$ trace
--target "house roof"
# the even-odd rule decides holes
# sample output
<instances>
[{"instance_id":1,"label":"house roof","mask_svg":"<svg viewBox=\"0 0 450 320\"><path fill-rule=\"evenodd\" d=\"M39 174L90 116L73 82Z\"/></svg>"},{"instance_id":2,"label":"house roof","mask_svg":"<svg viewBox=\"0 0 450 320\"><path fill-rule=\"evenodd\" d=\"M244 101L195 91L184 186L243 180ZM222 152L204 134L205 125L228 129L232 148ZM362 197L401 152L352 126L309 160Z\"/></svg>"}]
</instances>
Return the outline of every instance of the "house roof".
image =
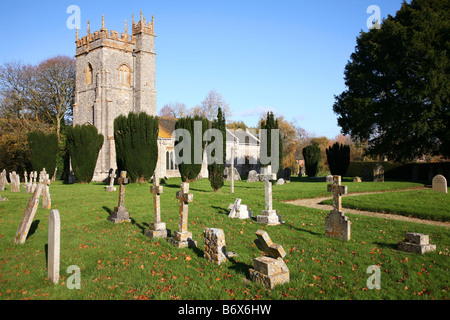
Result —
<instances>
[{"instance_id":1,"label":"house roof","mask_svg":"<svg viewBox=\"0 0 450 320\"><path fill-rule=\"evenodd\" d=\"M249 132L242 129L227 129L227 142L232 142L236 139L238 140L240 144L258 145L259 144L259 140L253 135Z\"/></svg>"}]
</instances>

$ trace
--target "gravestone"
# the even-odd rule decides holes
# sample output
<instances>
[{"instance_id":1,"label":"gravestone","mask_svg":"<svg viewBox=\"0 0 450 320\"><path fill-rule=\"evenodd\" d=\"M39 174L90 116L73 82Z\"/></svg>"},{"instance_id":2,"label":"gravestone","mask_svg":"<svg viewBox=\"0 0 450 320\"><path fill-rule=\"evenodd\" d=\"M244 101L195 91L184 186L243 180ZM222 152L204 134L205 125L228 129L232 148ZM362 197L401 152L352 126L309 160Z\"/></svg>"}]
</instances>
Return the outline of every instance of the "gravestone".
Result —
<instances>
[{"instance_id":1,"label":"gravestone","mask_svg":"<svg viewBox=\"0 0 450 320\"><path fill-rule=\"evenodd\" d=\"M225 167L224 172L224 180L229 181L231 181L231 167ZM241 180L240 174L239 173L235 167L234 167L233 171L234 181L239 180Z\"/></svg>"},{"instance_id":2,"label":"gravestone","mask_svg":"<svg viewBox=\"0 0 450 320\"><path fill-rule=\"evenodd\" d=\"M442 175L438 174L440 175L436 175L432 180L432 189L436 191L441 191L439 192L447 193L447 182L446 178Z\"/></svg>"},{"instance_id":3,"label":"gravestone","mask_svg":"<svg viewBox=\"0 0 450 320\"><path fill-rule=\"evenodd\" d=\"M402 251L409 252L413 252L423 254L427 252L434 251L436 250L436 245L430 244L429 241L429 235L418 233L405 232L405 241L398 243L398 249Z\"/></svg>"},{"instance_id":4,"label":"gravestone","mask_svg":"<svg viewBox=\"0 0 450 320\"><path fill-rule=\"evenodd\" d=\"M28 185L28 175L26 170L24 173L24 188L26 189Z\"/></svg>"},{"instance_id":5,"label":"gravestone","mask_svg":"<svg viewBox=\"0 0 450 320\"><path fill-rule=\"evenodd\" d=\"M222 229L212 228L206 228L203 230L204 240L204 256L207 260L215 263L219 265L227 260L227 257L224 232Z\"/></svg>"},{"instance_id":6,"label":"gravestone","mask_svg":"<svg viewBox=\"0 0 450 320\"><path fill-rule=\"evenodd\" d=\"M167 238L167 233L166 224L161 221L160 198L160 194L164 193L163 192L163 187L159 185L159 179L154 176L153 179L153 184L150 190L153 195L154 213L154 222L149 224L149 229L145 230L144 234L150 238Z\"/></svg>"},{"instance_id":7,"label":"gravestone","mask_svg":"<svg viewBox=\"0 0 450 320\"><path fill-rule=\"evenodd\" d=\"M127 172L125 171L121 171L119 181L119 198L118 205L107 219L112 222L117 223L125 222L129 222L131 221L129 213L128 214L127 209L124 205L125 195L125 185L128 184L128 179L126 176Z\"/></svg>"},{"instance_id":8,"label":"gravestone","mask_svg":"<svg viewBox=\"0 0 450 320\"><path fill-rule=\"evenodd\" d=\"M329 183L333 183L333 175L330 175L326 176L326 182Z\"/></svg>"},{"instance_id":9,"label":"gravestone","mask_svg":"<svg viewBox=\"0 0 450 320\"><path fill-rule=\"evenodd\" d=\"M51 200L49 188L50 182L49 175L45 173L45 177L44 177L42 182L43 186L43 198L42 207L45 209L51 209Z\"/></svg>"},{"instance_id":10,"label":"gravestone","mask_svg":"<svg viewBox=\"0 0 450 320\"><path fill-rule=\"evenodd\" d=\"M116 178L116 174L113 172L111 172L110 176L109 174L110 179L110 183L109 186L106 186L105 189L106 192L111 192L116 191L116 187L112 186L114 185L114 179Z\"/></svg>"},{"instance_id":11,"label":"gravestone","mask_svg":"<svg viewBox=\"0 0 450 320\"><path fill-rule=\"evenodd\" d=\"M34 193L35 190L37 186L37 183L36 185L38 174L37 176L37 171L33 171L35 172L32 172L32 183L30 188L30 192L28 193Z\"/></svg>"},{"instance_id":12,"label":"gravestone","mask_svg":"<svg viewBox=\"0 0 450 320\"><path fill-rule=\"evenodd\" d=\"M284 185L285 184L285 180L283 178L279 178L277 181L277 185Z\"/></svg>"},{"instance_id":13,"label":"gravestone","mask_svg":"<svg viewBox=\"0 0 450 320\"><path fill-rule=\"evenodd\" d=\"M272 189L272 181L276 179L276 174L271 172L271 167L270 165L265 168L265 174L260 175L264 179L265 185L265 210L262 210L260 215L257 216L257 222L269 225L278 225L282 223L280 214L278 215L276 210L273 210Z\"/></svg>"},{"instance_id":14,"label":"gravestone","mask_svg":"<svg viewBox=\"0 0 450 320\"><path fill-rule=\"evenodd\" d=\"M257 171L255 170L251 170L248 175L247 180L247 182L258 182L259 180L259 175Z\"/></svg>"},{"instance_id":15,"label":"gravestone","mask_svg":"<svg viewBox=\"0 0 450 320\"><path fill-rule=\"evenodd\" d=\"M382 165L380 164L376 164L375 168L373 170L373 181L376 182L384 182L384 169Z\"/></svg>"},{"instance_id":16,"label":"gravestone","mask_svg":"<svg viewBox=\"0 0 450 320\"><path fill-rule=\"evenodd\" d=\"M15 244L23 244L26 239L32 222L36 213L39 203L39 199L42 193L43 185L39 184L36 188L33 194L29 200L26 207L25 211L18 229L15 236L14 241Z\"/></svg>"},{"instance_id":17,"label":"gravestone","mask_svg":"<svg viewBox=\"0 0 450 320\"><path fill-rule=\"evenodd\" d=\"M267 233L261 229L256 232L257 239L254 241L259 250L264 252L267 256L258 257L253 260L254 264L254 268L249 268L250 278L253 282L262 283L266 288L273 289L276 285L290 282L289 281L289 270L283 259L286 255L286 254L282 246L277 244L273 243Z\"/></svg>"},{"instance_id":18,"label":"gravestone","mask_svg":"<svg viewBox=\"0 0 450 320\"><path fill-rule=\"evenodd\" d=\"M169 242L173 245L179 248L190 247L197 247L197 242L192 239L192 233L187 230L188 222L188 204L193 201L193 194L189 193L189 183L183 182L180 187L180 191L177 191L176 196L180 203L179 214L179 224L178 231L175 231L173 237L169 238Z\"/></svg>"},{"instance_id":19,"label":"gravestone","mask_svg":"<svg viewBox=\"0 0 450 320\"><path fill-rule=\"evenodd\" d=\"M228 208L230 210L230 214L227 216L230 218L249 219L253 218L252 217L252 211L249 211L247 205L241 204L242 199L238 198L237 198L234 204L230 204Z\"/></svg>"},{"instance_id":20,"label":"gravestone","mask_svg":"<svg viewBox=\"0 0 450 320\"><path fill-rule=\"evenodd\" d=\"M341 176L333 176L333 184L327 186L327 191L333 193L333 208L325 219L325 236L332 238L336 238L347 241L350 240L351 233L350 230L351 223L341 210L342 210L341 197L342 194L347 194L347 187L341 185Z\"/></svg>"},{"instance_id":21,"label":"gravestone","mask_svg":"<svg viewBox=\"0 0 450 320\"><path fill-rule=\"evenodd\" d=\"M354 176L353 182L362 182L361 177L356 176L355 178Z\"/></svg>"},{"instance_id":22,"label":"gravestone","mask_svg":"<svg viewBox=\"0 0 450 320\"><path fill-rule=\"evenodd\" d=\"M8 186L9 184L7 178L7 173L5 169L4 168L0 175L0 191L4 191L7 184Z\"/></svg>"},{"instance_id":23,"label":"gravestone","mask_svg":"<svg viewBox=\"0 0 450 320\"><path fill-rule=\"evenodd\" d=\"M59 211L54 209L50 211L49 219L48 236L48 244L47 263L48 277L52 283L58 283L59 279L60 259L60 218Z\"/></svg>"},{"instance_id":24,"label":"gravestone","mask_svg":"<svg viewBox=\"0 0 450 320\"><path fill-rule=\"evenodd\" d=\"M12 192L20 192L20 176L14 171L11 173L10 174L11 187L10 190Z\"/></svg>"},{"instance_id":25,"label":"gravestone","mask_svg":"<svg viewBox=\"0 0 450 320\"><path fill-rule=\"evenodd\" d=\"M291 179L291 175L292 171L290 167L285 167L287 168L281 169L279 174L278 177L283 179L285 182L286 183L290 182Z\"/></svg>"}]
</instances>

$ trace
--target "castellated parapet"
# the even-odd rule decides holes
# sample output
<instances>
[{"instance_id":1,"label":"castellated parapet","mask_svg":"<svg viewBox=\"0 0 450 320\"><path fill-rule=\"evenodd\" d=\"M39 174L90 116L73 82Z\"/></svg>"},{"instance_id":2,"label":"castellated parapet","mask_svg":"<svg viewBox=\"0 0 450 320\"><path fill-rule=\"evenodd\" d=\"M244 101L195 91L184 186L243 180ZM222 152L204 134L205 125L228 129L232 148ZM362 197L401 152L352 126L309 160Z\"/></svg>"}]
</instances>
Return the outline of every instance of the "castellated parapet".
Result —
<instances>
[{"instance_id":1,"label":"castellated parapet","mask_svg":"<svg viewBox=\"0 0 450 320\"><path fill-rule=\"evenodd\" d=\"M145 112L151 115L156 115L155 57L156 56L154 42L156 36L154 32L154 18L147 23L141 12L140 20L136 22L132 19L131 28L132 34L128 34L128 28L126 20L124 33L106 29L104 17L102 17L102 29L92 32L90 30L90 25L88 20L86 36L80 37L77 29L76 36L76 90L73 114L73 123L82 125L87 123L96 126L98 130L105 138L104 143L99 155L94 175L93 181L105 181L111 168L117 170L113 130L114 120L117 116L131 112Z\"/></svg>"}]
</instances>

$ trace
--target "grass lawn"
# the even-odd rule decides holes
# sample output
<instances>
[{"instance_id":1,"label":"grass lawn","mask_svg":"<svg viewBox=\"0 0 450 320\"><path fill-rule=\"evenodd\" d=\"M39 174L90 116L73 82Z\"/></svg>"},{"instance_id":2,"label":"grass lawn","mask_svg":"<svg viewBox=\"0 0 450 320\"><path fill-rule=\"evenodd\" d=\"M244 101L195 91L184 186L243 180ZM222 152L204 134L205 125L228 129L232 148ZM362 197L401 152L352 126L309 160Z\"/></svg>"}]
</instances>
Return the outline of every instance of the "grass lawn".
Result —
<instances>
[{"instance_id":1,"label":"grass lawn","mask_svg":"<svg viewBox=\"0 0 450 320\"><path fill-rule=\"evenodd\" d=\"M261 226L253 220L229 219L227 207L238 197L253 210L254 217L264 208L264 185L260 183L235 182L235 194L231 195L229 182L218 192L214 194L207 179L191 183L190 190L194 195L194 202L189 205L189 220L188 227L199 246L195 249L177 249L164 240L151 240L142 233L153 219L153 204L149 184L127 185L125 202L133 222L115 225L105 219L117 204L118 192L104 192L105 185L95 183L67 185L57 182L50 186L53 209L58 209L61 216L61 262L59 283L53 286L47 278L45 245L47 241L49 211L39 207L26 243L22 245L14 245L13 240L30 195L23 193L0 192L10 201L0 203L0 299L201 299L448 299L449 284L448 280L450 231L446 228L362 216L348 215L352 223L352 238L348 243L324 237L324 221L327 211L300 207L280 202L284 200L327 195L326 183L295 180L284 186L274 186L274 207L281 215L286 224L271 227ZM262 255L253 242L257 230L262 228L267 231L273 241L283 246L287 254L285 261L290 271L290 283L278 286L270 290L249 281L249 268L253 268L253 258ZM202 232L205 227L223 228L228 251L235 251L239 256L219 266L208 262L203 257L203 239ZM431 242L437 245L437 251L424 256L395 250L397 242L403 240L405 230L430 234ZM180 179L169 179L161 198L162 221L172 230L176 230L178 225L178 201L175 193L179 189ZM360 183L357 187L362 191L389 189L401 189L418 185L413 183L391 182L387 183ZM381 290L368 290L366 283L370 275L366 271L370 265L379 265L381 272ZM71 264L81 268L81 289L68 289L67 285L70 275L66 271ZM357 184L344 181L351 193Z\"/></svg>"},{"instance_id":2,"label":"grass lawn","mask_svg":"<svg viewBox=\"0 0 450 320\"><path fill-rule=\"evenodd\" d=\"M386 213L390 213L426 219L444 221L450 221L450 196L447 194L430 190L417 190L397 192L391 192L380 194L375 194L345 197L342 198L342 204L344 208L348 208ZM328 204L332 204L332 200L326 200L321 203Z\"/></svg>"}]
</instances>

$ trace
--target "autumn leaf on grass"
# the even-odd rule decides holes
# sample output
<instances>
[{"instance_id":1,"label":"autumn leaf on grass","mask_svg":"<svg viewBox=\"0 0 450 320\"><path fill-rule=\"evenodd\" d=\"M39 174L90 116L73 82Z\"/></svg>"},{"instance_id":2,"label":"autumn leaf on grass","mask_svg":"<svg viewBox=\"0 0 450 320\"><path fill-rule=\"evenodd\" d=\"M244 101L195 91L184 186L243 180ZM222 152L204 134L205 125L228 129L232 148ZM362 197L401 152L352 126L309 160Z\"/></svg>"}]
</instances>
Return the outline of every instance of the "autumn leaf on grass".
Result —
<instances>
[{"instance_id":1,"label":"autumn leaf on grass","mask_svg":"<svg viewBox=\"0 0 450 320\"><path fill-rule=\"evenodd\" d=\"M188 254L185 259L185 260L190 261L192 259Z\"/></svg>"},{"instance_id":2,"label":"autumn leaf on grass","mask_svg":"<svg viewBox=\"0 0 450 320\"><path fill-rule=\"evenodd\" d=\"M321 277L313 275L314 281L320 280L321 278Z\"/></svg>"}]
</instances>

